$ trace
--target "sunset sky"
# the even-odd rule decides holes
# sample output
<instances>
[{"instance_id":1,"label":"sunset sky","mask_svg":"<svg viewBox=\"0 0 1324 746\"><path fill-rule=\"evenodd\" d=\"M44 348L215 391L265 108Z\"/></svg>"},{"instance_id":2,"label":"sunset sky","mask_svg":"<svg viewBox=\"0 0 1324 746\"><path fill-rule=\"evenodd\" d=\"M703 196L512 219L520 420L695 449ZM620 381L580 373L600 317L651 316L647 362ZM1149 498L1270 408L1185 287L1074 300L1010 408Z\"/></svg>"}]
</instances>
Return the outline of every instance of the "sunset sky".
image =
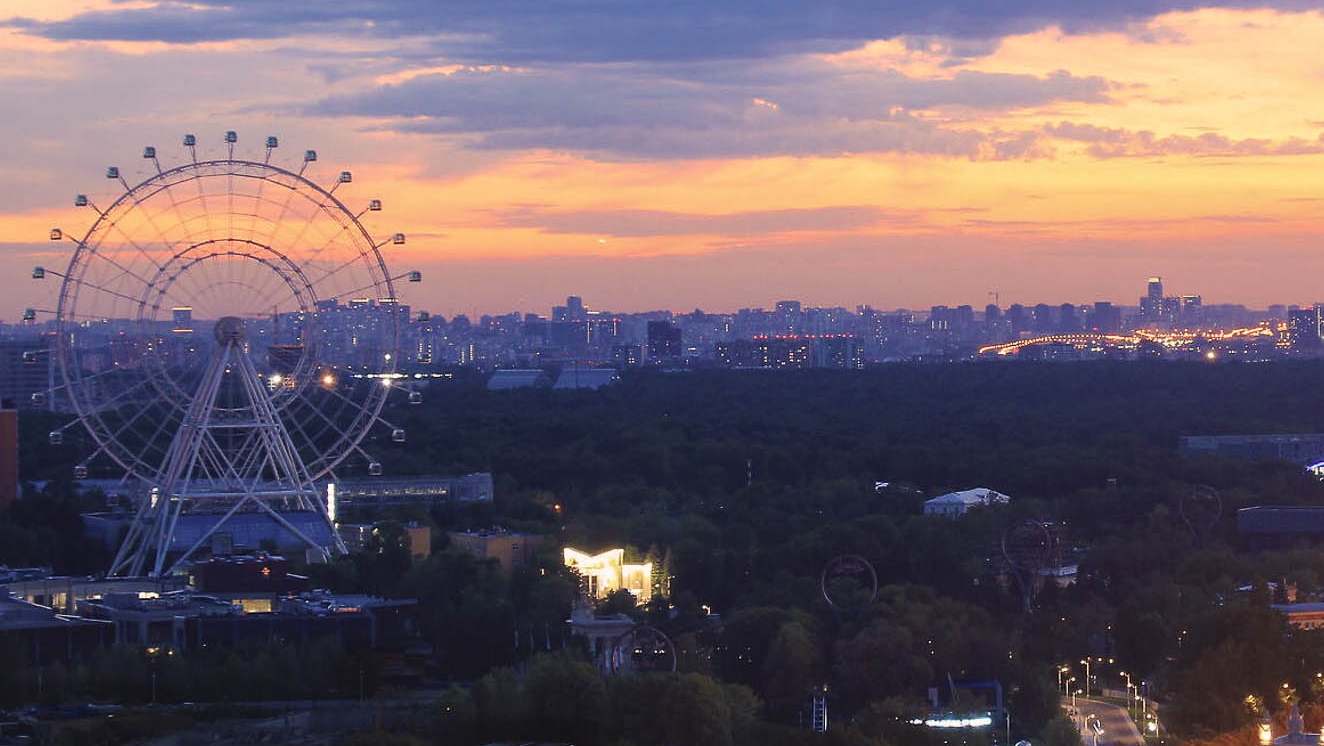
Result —
<instances>
[{"instance_id":1,"label":"sunset sky","mask_svg":"<svg viewBox=\"0 0 1324 746\"><path fill-rule=\"evenodd\" d=\"M346 202L378 197L387 205L367 226L377 235L406 232L410 243L387 254L393 269L422 269L426 282L408 288L407 302L445 315L547 310L575 293L594 309L731 311L797 297L807 304L890 308L987 303L1136 302L1149 275L1163 275L1169 294L1202 294L1206 303L1310 303L1324 301L1324 21L1318 2L1206 3L1188 0L937 0L926 3L758 0L639 2L632 0L360 0L223 0L20 3L8 0L0 10L0 138L0 272L22 279L33 265L62 266L72 245L45 241L51 226L79 236L95 216L72 206L77 192L108 203L123 191L103 170L118 164L132 184L153 174L140 149L155 144L164 162L184 162L183 133L196 133L201 150L220 156L226 129L240 133L236 155L261 160L266 135L280 136L273 162L295 169L305 148L321 155L310 176L328 187L340 169L355 173ZM14 279L0 320L13 321L23 306L45 304L53 286Z\"/></svg>"}]
</instances>

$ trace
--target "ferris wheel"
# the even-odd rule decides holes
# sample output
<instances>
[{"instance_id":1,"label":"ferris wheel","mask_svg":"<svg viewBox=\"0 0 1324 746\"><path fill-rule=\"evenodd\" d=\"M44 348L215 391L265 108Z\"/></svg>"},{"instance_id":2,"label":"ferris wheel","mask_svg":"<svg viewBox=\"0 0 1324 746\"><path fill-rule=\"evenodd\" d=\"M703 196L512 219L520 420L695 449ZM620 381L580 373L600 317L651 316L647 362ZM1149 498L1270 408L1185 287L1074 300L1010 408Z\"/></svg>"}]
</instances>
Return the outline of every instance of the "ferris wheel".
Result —
<instances>
[{"instance_id":1,"label":"ferris wheel","mask_svg":"<svg viewBox=\"0 0 1324 746\"><path fill-rule=\"evenodd\" d=\"M72 408L94 442L93 453L76 467L79 477L108 461L186 507L230 512L251 499L281 521L284 508L327 511L308 494L313 483L341 465L380 475L381 465L361 446L379 417L394 380L399 339L407 311L398 301L396 283L422 279L417 271L392 276L381 249L405 243L403 233L375 240L361 221L383 207L375 198L355 212L338 194L354 181L350 171L341 171L326 189L304 174L317 160L316 151L306 150L296 171L272 164L279 140L268 136L260 160L235 156L237 134L226 132L220 154L202 155L196 136L185 135L183 164L164 167L154 147L143 148L144 177L139 181L114 166L105 175L122 193L103 208L83 194L74 203L95 213L93 224L80 239L53 228L51 238L77 244L64 272L36 267L33 278L61 277L51 354ZM146 518L158 533L177 518L168 514ZM393 440L403 441L404 431L386 424ZM51 433L52 442L62 442L64 428Z\"/></svg>"}]
</instances>

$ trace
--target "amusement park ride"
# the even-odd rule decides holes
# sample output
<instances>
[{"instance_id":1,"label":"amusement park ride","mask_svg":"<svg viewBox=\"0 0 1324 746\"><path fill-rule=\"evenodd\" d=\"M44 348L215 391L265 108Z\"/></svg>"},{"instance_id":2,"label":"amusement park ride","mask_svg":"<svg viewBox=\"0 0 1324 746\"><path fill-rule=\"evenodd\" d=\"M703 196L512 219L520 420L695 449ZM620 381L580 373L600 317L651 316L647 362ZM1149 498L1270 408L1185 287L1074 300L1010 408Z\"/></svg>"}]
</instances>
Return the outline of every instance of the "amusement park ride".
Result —
<instances>
[{"instance_id":1,"label":"amusement park ride","mask_svg":"<svg viewBox=\"0 0 1324 746\"><path fill-rule=\"evenodd\" d=\"M381 249L405 244L403 233L375 240L360 220L383 207L376 198L356 213L336 193L353 182L350 171L341 171L328 189L304 176L318 155L308 149L296 171L271 164L279 140L268 136L261 161L236 157L237 134L227 131L219 153L206 155L193 134L183 138L187 159L179 166L163 167L155 147L144 147L145 177L134 185L119 167L107 168L106 177L124 191L103 209L81 194L74 205L94 212L93 224L80 239L53 228L49 238L75 244L65 271L35 267L33 279L61 278L49 350L59 377L42 397L61 397L78 417L49 435L53 444L65 443L65 430L78 425L90 435L92 453L75 467L75 477L87 477L90 468L109 468L146 485L109 575L166 575L203 547L235 516L257 514L277 524L322 558L345 551L328 506L313 485L341 464L381 474L381 464L361 447L394 385L402 307L397 304L396 282L422 280L419 271L391 275ZM372 321L348 330L340 315L349 304L374 308ZM181 530L183 516L207 516L202 529ZM387 424L393 441L404 441L404 430Z\"/></svg>"}]
</instances>

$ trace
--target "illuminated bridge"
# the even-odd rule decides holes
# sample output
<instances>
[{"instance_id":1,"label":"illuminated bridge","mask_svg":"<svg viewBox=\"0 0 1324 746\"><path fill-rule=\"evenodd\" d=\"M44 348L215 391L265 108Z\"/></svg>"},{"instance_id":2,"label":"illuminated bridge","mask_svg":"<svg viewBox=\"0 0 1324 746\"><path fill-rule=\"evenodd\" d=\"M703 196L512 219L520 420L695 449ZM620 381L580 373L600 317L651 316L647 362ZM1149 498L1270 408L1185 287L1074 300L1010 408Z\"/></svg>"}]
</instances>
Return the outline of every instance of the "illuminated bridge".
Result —
<instances>
[{"instance_id":1,"label":"illuminated bridge","mask_svg":"<svg viewBox=\"0 0 1324 746\"><path fill-rule=\"evenodd\" d=\"M1002 356L1015 354L1024 348L1041 345L1066 345L1081 349L1097 349L1105 347L1134 347L1141 339L1134 335L1125 335L1090 333L1061 333L1016 340L1009 342L981 347L978 352L981 355L997 355Z\"/></svg>"},{"instance_id":2,"label":"illuminated bridge","mask_svg":"<svg viewBox=\"0 0 1324 746\"><path fill-rule=\"evenodd\" d=\"M979 355L1003 356L1016 354L1028 347L1043 345L1062 345L1085 350L1098 350L1106 348L1121 349L1133 348L1145 341L1157 344L1166 349L1182 349L1198 343L1213 343L1258 337L1276 337L1278 331L1267 323L1259 326L1226 330L1193 330L1169 331L1137 330L1130 334L1110 334L1077 332L1051 334L984 346L978 350Z\"/></svg>"}]
</instances>

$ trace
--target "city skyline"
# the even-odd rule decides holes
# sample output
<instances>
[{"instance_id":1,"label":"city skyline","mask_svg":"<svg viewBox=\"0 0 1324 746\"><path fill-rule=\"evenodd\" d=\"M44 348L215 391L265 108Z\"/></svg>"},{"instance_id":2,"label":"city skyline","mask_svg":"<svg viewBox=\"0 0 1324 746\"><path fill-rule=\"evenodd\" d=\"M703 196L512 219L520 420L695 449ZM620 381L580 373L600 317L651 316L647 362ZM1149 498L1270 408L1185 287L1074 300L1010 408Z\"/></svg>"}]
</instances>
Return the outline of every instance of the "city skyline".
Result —
<instances>
[{"instance_id":1,"label":"city skyline","mask_svg":"<svg viewBox=\"0 0 1324 746\"><path fill-rule=\"evenodd\" d=\"M370 226L377 235L406 231L410 242L387 253L393 269L421 269L428 279L401 300L449 316L551 308L570 291L618 312L764 307L788 297L816 306L904 308L988 303L1132 302L1147 275L1170 276L1173 292L1199 292L1209 304L1317 303L1324 194L1324 110L1311 95L1319 83L1314 40L1324 35L1324 15L1305 2L1080 4L1051 8L1019 2L990 9L964 0L903 12L845 2L800 7L736 1L720 9L621 4L579 10L561 3L473 5L438 11L416 4L143 3L68 0L0 15L0 96L14 103L0 127L8 147L0 172L0 271L21 278L35 265L61 268L72 245L44 240L53 226L80 237L92 216L71 206L74 193L104 204L123 192L102 170L118 164L131 185L152 173L140 150L153 144L166 164L183 162L182 134L196 134L202 158L224 154L223 132L239 132L236 156L262 160L265 137L280 136L272 163L294 168L305 148L323 156L308 175L325 186L344 168L356 177L339 195L352 205L381 197L387 208ZM15 321L23 306L44 307L51 288L16 283L0 321Z\"/></svg>"}]
</instances>

